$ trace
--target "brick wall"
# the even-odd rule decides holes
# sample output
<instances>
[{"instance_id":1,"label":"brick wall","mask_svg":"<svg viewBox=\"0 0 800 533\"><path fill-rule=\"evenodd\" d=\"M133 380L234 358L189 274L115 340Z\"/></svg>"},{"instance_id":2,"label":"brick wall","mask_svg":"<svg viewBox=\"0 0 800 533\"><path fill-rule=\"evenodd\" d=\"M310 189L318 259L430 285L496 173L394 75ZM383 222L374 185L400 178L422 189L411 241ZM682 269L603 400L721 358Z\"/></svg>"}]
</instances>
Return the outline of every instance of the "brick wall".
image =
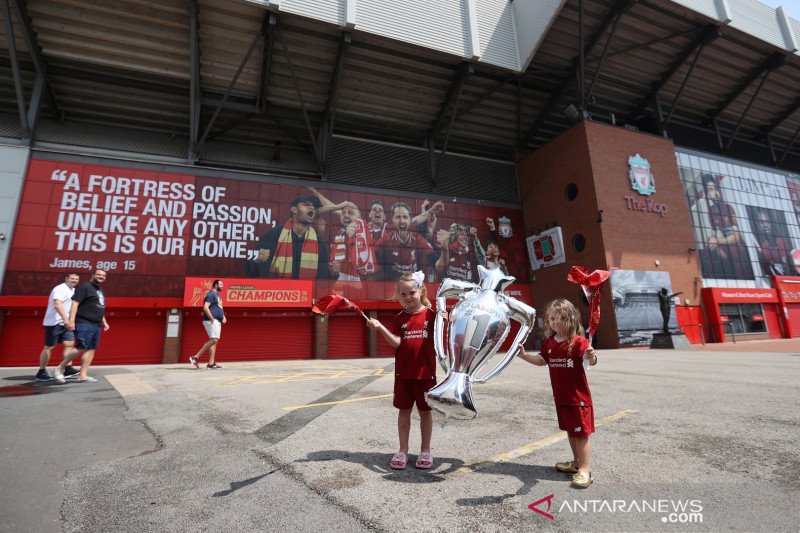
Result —
<instances>
[{"instance_id":1,"label":"brick wall","mask_svg":"<svg viewBox=\"0 0 800 533\"><path fill-rule=\"evenodd\" d=\"M674 291L682 291L681 302L688 298L691 305L700 305L701 276L696 252L689 251L694 247L689 214L678 172L673 144L669 139L584 120L519 163L518 168L526 231L555 226L562 226L567 263L535 271L532 292L537 311L541 311L545 303L554 298L567 298L584 311L584 319L588 322L588 310L579 304L579 288L565 280L572 265L583 265L590 269L660 270L669 272ZM636 152L649 161L657 191L647 197L632 190L628 174L628 158ZM598 345L603 348L616 348L618 341L610 287L605 292L601 306L601 319L598 331ZM585 236L586 246L582 253L573 250L572 239L579 234ZM577 196L571 201L567 199L566 191L569 184L577 185ZM651 209L666 206L665 215ZM602 209L602 222L597 221Z\"/></svg>"}]
</instances>

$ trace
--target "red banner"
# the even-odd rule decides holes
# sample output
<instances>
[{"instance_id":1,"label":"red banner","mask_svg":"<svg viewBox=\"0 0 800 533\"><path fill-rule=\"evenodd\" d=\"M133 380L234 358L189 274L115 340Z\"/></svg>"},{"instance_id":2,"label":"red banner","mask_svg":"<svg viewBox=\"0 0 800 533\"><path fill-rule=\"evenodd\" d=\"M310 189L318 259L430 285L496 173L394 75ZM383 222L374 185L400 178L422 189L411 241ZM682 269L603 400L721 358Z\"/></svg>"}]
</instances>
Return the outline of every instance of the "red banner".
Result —
<instances>
[{"instance_id":1,"label":"red banner","mask_svg":"<svg viewBox=\"0 0 800 533\"><path fill-rule=\"evenodd\" d=\"M723 303L773 303L778 301L778 296L776 290L766 288L762 289L744 288L712 288L706 289L712 293L714 301L718 304Z\"/></svg>"},{"instance_id":2,"label":"red banner","mask_svg":"<svg viewBox=\"0 0 800 533\"><path fill-rule=\"evenodd\" d=\"M383 195L377 190L316 189L298 185L216 178L121 167L98 166L34 159L30 161L2 290L4 296L44 295L68 273L76 271L85 281L96 267L108 271L105 288L109 297L181 297L186 277L203 277L269 279L302 279L314 282L312 298L339 292L351 299L383 301L388 293L383 284L392 284L404 271L424 270L427 284L436 284L447 276L477 282L477 264L505 267L523 285L529 280L522 213L519 209L397 195ZM301 248L293 245L293 234L306 215ZM478 243L487 252L481 260Z\"/></svg>"},{"instance_id":3,"label":"red banner","mask_svg":"<svg viewBox=\"0 0 800 533\"><path fill-rule=\"evenodd\" d=\"M312 282L299 280L271 280L232 278L220 278L223 282L223 289L221 293L224 307L287 307L312 308ZM186 277L183 302L184 307L202 307L205 295L212 289L213 278Z\"/></svg>"}]
</instances>

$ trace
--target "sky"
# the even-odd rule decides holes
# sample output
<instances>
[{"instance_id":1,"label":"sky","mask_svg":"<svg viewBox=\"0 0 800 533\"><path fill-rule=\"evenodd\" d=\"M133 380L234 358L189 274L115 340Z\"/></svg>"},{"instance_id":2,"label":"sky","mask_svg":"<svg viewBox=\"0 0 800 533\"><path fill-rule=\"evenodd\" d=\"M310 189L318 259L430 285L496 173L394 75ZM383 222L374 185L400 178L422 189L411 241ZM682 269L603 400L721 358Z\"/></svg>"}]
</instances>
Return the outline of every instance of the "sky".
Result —
<instances>
[{"instance_id":1,"label":"sky","mask_svg":"<svg viewBox=\"0 0 800 533\"><path fill-rule=\"evenodd\" d=\"M775 8L782 6L787 15L792 18L796 20L800 21L800 0L758 0L761 2Z\"/></svg>"}]
</instances>

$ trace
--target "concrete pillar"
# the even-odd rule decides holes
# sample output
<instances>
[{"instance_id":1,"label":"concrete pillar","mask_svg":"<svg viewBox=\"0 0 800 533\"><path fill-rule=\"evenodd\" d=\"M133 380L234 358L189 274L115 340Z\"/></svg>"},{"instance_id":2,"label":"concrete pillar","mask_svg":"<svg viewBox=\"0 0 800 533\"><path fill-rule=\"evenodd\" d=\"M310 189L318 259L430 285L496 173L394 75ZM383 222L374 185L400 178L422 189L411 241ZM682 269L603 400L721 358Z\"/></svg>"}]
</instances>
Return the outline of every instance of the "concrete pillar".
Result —
<instances>
[{"instance_id":1,"label":"concrete pillar","mask_svg":"<svg viewBox=\"0 0 800 533\"><path fill-rule=\"evenodd\" d=\"M316 359L328 359L328 316L320 314L314 314L314 354Z\"/></svg>"}]
</instances>

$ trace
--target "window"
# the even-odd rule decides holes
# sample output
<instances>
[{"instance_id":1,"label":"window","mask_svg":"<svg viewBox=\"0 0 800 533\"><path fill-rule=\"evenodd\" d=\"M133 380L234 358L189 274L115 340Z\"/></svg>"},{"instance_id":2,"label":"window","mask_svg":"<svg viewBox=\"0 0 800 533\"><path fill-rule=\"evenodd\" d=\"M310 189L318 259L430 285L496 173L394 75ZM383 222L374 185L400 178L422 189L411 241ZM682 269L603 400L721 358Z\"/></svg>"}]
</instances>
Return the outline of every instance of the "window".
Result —
<instances>
[{"instance_id":1,"label":"window","mask_svg":"<svg viewBox=\"0 0 800 533\"><path fill-rule=\"evenodd\" d=\"M731 326L723 326L724 333L729 334L732 326L734 334L761 333L765 333L767 330L763 309L760 304L720 304L720 310L723 324L730 322Z\"/></svg>"},{"instance_id":2,"label":"window","mask_svg":"<svg viewBox=\"0 0 800 533\"><path fill-rule=\"evenodd\" d=\"M581 234L576 234L572 240L572 245L575 252L581 252L585 249L586 241L585 237Z\"/></svg>"},{"instance_id":3,"label":"window","mask_svg":"<svg viewBox=\"0 0 800 533\"><path fill-rule=\"evenodd\" d=\"M570 183L565 190L565 196L568 201L573 201L577 198L578 194L578 186L574 183Z\"/></svg>"}]
</instances>

